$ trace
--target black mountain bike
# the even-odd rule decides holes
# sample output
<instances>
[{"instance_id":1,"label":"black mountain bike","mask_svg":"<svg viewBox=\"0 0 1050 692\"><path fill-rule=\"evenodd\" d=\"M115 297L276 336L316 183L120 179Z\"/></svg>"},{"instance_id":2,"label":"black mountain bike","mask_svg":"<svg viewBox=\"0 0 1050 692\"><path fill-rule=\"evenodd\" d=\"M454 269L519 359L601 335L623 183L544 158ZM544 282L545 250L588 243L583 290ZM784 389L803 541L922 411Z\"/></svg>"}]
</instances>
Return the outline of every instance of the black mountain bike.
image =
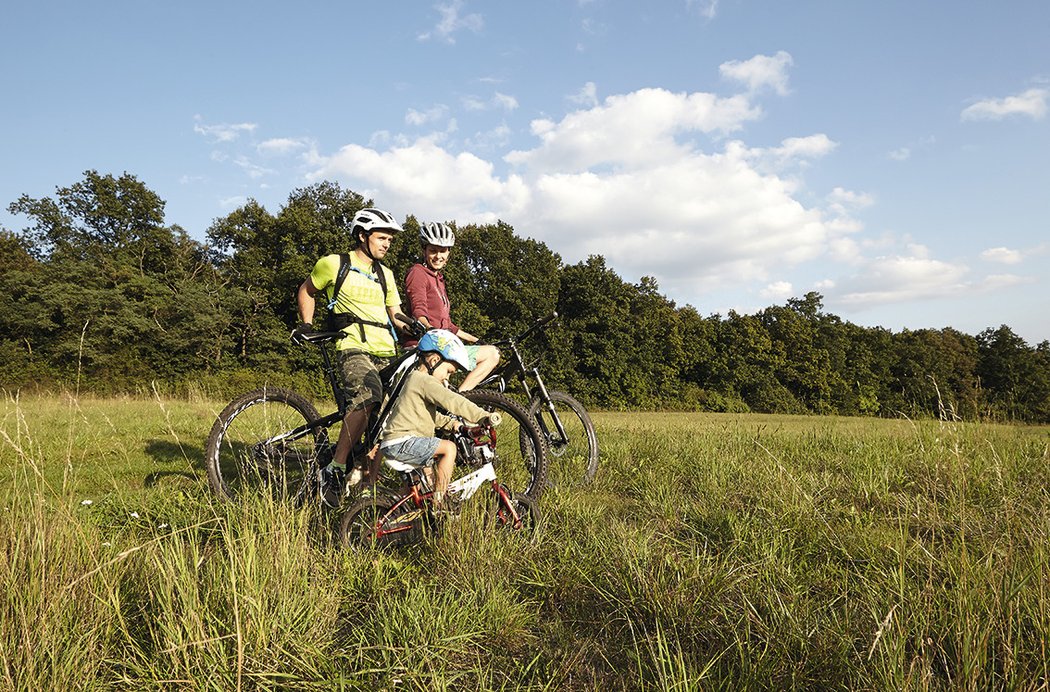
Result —
<instances>
[{"instance_id":1,"label":"black mountain bike","mask_svg":"<svg viewBox=\"0 0 1050 692\"><path fill-rule=\"evenodd\" d=\"M303 337L303 341L321 347L325 372L337 405L337 410L322 417L309 399L291 390L275 387L264 387L248 392L232 401L219 415L209 434L205 458L209 482L214 492L225 500L237 501L251 496L266 495L278 500L291 500L301 505L320 497L321 469L332 461L337 433L329 435L329 429L341 423L348 411L329 349L326 345L342 337L342 332L315 332ZM501 443L497 456L501 479L531 498L538 498L544 488L547 463L545 442L533 419L521 405L501 392L477 389L463 394L484 410L502 412ZM408 350L380 372L384 387L384 402L373 410L363 441L355 446L350 458L361 461L376 445L407 374L417 363L416 351Z\"/></svg>"},{"instance_id":2,"label":"black mountain bike","mask_svg":"<svg viewBox=\"0 0 1050 692\"><path fill-rule=\"evenodd\" d=\"M547 390L536 363L526 365L518 345L559 317L556 311L539 320L519 335L493 342L506 357L501 363L478 387L506 392L508 379L515 379L520 383L527 401L528 414L534 421L546 445L550 460L547 470L547 483L552 486L571 487L590 483L594 478L598 467L599 451L597 436L591 419L581 403L565 392Z\"/></svg>"}]
</instances>

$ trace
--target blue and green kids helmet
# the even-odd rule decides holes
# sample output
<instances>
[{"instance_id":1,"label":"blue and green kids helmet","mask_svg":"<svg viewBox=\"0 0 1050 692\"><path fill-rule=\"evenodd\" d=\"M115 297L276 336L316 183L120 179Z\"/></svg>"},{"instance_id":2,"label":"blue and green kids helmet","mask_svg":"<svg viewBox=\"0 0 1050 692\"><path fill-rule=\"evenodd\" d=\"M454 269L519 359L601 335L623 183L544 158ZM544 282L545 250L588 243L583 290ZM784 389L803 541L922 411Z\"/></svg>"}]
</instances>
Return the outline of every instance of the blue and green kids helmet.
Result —
<instances>
[{"instance_id":1,"label":"blue and green kids helmet","mask_svg":"<svg viewBox=\"0 0 1050 692\"><path fill-rule=\"evenodd\" d=\"M445 360L453 362L465 371L470 372L472 368L466 347L459 337L447 330L441 329L434 329L425 333L420 339L417 346L417 351L422 354L430 352L437 353Z\"/></svg>"}]
</instances>

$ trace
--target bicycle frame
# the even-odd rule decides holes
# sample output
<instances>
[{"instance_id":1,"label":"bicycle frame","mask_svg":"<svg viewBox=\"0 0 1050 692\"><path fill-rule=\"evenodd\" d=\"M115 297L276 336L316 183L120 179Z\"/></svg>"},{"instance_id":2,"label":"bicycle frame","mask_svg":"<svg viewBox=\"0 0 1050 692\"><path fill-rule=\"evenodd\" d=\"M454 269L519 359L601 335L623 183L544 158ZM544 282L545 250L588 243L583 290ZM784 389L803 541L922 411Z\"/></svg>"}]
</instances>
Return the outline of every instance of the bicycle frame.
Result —
<instances>
[{"instance_id":1,"label":"bicycle frame","mask_svg":"<svg viewBox=\"0 0 1050 692\"><path fill-rule=\"evenodd\" d=\"M414 522L421 518L428 510L434 494L424 473L420 468L404 473L409 489L392 507L377 520L374 528L376 539L409 531L415 528ZM449 495L457 495L464 502L472 497L488 482L502 507L508 510L515 529L521 529L523 520L521 516L516 510L508 492L498 481L493 463L489 460L480 468L450 483L448 489ZM394 524L388 527L387 523L393 516Z\"/></svg>"},{"instance_id":2,"label":"bicycle frame","mask_svg":"<svg viewBox=\"0 0 1050 692\"><path fill-rule=\"evenodd\" d=\"M519 335L497 341L494 345L509 352L509 357L506 363L499 366L484 380L479 384L478 388L492 387L501 392L506 392L508 375L520 382L527 402L531 402L535 391L548 409L559 437L556 442L565 443L569 437L540 374L538 366L528 367L525 363L519 348L519 344L558 317L558 313L554 312L539 320ZM539 416L538 424L543 435L550 437L545 421ZM535 383L535 390L528 385L530 377Z\"/></svg>"},{"instance_id":3,"label":"bicycle frame","mask_svg":"<svg viewBox=\"0 0 1050 692\"><path fill-rule=\"evenodd\" d=\"M332 443L328 438L328 428L344 419L347 414L345 397L338 381L330 350L325 347L326 343L342 335L337 332L320 332L305 336L306 341L320 347L324 364L324 371L329 381L337 406L337 410L320 418L259 442L256 446L263 447L281 442L299 440L318 428L322 429L313 450L321 467L330 461ZM395 361L393 370L384 386L388 392L378 413L366 430L364 449L368 449L377 439L392 409L393 404L401 390L406 374L417 362L415 351L409 351L402 355L399 360ZM355 456L360 450L356 448L352 451Z\"/></svg>"}]
</instances>

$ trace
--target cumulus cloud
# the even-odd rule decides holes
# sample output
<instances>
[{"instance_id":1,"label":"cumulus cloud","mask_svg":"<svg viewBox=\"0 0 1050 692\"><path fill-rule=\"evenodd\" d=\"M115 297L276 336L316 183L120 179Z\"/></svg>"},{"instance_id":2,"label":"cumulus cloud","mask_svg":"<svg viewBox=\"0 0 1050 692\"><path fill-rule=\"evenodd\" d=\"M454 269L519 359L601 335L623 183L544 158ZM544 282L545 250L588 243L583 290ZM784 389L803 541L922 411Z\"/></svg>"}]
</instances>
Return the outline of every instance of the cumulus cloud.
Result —
<instances>
[{"instance_id":1,"label":"cumulus cloud","mask_svg":"<svg viewBox=\"0 0 1050 692\"><path fill-rule=\"evenodd\" d=\"M1047 114L1047 101L1050 91L1043 88L1031 88L1019 94L999 99L992 98L979 101L969 106L962 111L960 118L964 121L997 121L1013 116L1023 116L1038 120L1042 119Z\"/></svg>"},{"instance_id":2,"label":"cumulus cloud","mask_svg":"<svg viewBox=\"0 0 1050 692\"><path fill-rule=\"evenodd\" d=\"M483 17L476 13L462 14L464 2L460 0L454 0L450 2L433 6L441 16L438 22L431 30L420 33L416 38L421 41L438 40L450 44L455 44L455 34L463 30L478 32L484 27Z\"/></svg>"},{"instance_id":3,"label":"cumulus cloud","mask_svg":"<svg viewBox=\"0 0 1050 692\"><path fill-rule=\"evenodd\" d=\"M836 290L838 302L849 306L860 307L897 302L944 297L969 292L973 287L965 280L970 270L966 266L929 258L923 250L908 256L882 256L869 261L862 271L838 283Z\"/></svg>"},{"instance_id":4,"label":"cumulus cloud","mask_svg":"<svg viewBox=\"0 0 1050 692\"><path fill-rule=\"evenodd\" d=\"M629 279L652 274L670 295L693 295L724 282L761 281L775 287L769 275L788 266L829 254L849 229L838 228L826 210L807 206L795 197L799 182L760 169L756 162L768 158L798 159L823 155L835 147L825 135L789 138L770 150L751 149L738 140L719 145L722 135L738 130L762 114L746 95L723 97L708 93L674 93L660 89L640 89L564 115L561 119L536 119L530 124L535 146L513 150L503 158L510 171L497 175L496 165L474 153L455 153L433 137L391 142L384 147L347 146L330 156L313 157L312 179L335 178L397 213L415 212L475 224L509 219L522 234L546 241L570 263L599 253ZM865 197L842 190L839 203L861 206Z\"/></svg>"},{"instance_id":5,"label":"cumulus cloud","mask_svg":"<svg viewBox=\"0 0 1050 692\"><path fill-rule=\"evenodd\" d=\"M797 288L781 278L786 268L819 259L830 259L849 272L846 277L828 277L819 284L840 306L858 308L909 300L960 295L1007 286L1016 279L1004 274L973 280L968 266L931 257L928 248L889 236L862 237L859 213L876 203L871 194L838 186L821 197L805 189L800 179L782 174L790 165L815 160L834 150L837 144L824 134L784 138L777 147L749 147L740 139L723 139L762 115L747 94L723 97L702 92L677 93L651 88L596 100L558 118L542 118L531 121L532 146L509 151L500 162L480 155L485 146L502 147L511 135L505 124L466 140L473 151L457 151L452 142L435 135L423 137L386 136L381 145L347 145L331 156L312 155L311 179L337 179L397 214L418 213L470 224L509 220L522 235L544 240L569 263L600 253L627 280L654 275L666 295L693 297L731 285L750 285L766 299L783 300Z\"/></svg>"},{"instance_id":6,"label":"cumulus cloud","mask_svg":"<svg viewBox=\"0 0 1050 692\"><path fill-rule=\"evenodd\" d=\"M1023 256L1020 251L1009 249L1005 247L995 247L984 250L981 254L981 258L987 261L1004 264L1015 264L1019 263L1023 260Z\"/></svg>"},{"instance_id":7,"label":"cumulus cloud","mask_svg":"<svg viewBox=\"0 0 1050 692\"><path fill-rule=\"evenodd\" d=\"M723 77L732 80L744 83L753 94L766 87L773 89L778 95L786 95L789 91L787 70L793 63L792 55L784 51L778 51L774 56L758 55L746 61L732 61L724 63L719 68Z\"/></svg>"},{"instance_id":8,"label":"cumulus cloud","mask_svg":"<svg viewBox=\"0 0 1050 692\"><path fill-rule=\"evenodd\" d=\"M758 293L762 298L773 302L785 300L793 296L793 287L791 283L786 281L778 281L768 285Z\"/></svg>"}]
</instances>

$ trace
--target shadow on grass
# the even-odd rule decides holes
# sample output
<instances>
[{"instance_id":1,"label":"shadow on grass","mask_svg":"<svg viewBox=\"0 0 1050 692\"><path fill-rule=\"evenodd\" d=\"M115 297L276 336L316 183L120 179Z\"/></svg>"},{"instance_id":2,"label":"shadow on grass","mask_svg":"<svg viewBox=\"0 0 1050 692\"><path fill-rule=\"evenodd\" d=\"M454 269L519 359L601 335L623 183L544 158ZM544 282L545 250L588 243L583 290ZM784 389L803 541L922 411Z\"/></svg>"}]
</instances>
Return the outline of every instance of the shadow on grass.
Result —
<instances>
[{"instance_id":1,"label":"shadow on grass","mask_svg":"<svg viewBox=\"0 0 1050 692\"><path fill-rule=\"evenodd\" d=\"M181 484L187 481L198 485L206 471L204 463L204 450L199 447L181 444L169 440L155 439L147 443L145 449L147 455L160 464L175 466L181 466L183 470L176 469L159 471L148 474L143 481L146 488L175 484Z\"/></svg>"},{"instance_id":2,"label":"shadow on grass","mask_svg":"<svg viewBox=\"0 0 1050 692\"><path fill-rule=\"evenodd\" d=\"M188 462L193 468L201 471L205 471L203 448L178 443L167 440L156 439L148 441L145 449L146 453L156 461L160 463L167 464L182 462Z\"/></svg>"}]
</instances>

